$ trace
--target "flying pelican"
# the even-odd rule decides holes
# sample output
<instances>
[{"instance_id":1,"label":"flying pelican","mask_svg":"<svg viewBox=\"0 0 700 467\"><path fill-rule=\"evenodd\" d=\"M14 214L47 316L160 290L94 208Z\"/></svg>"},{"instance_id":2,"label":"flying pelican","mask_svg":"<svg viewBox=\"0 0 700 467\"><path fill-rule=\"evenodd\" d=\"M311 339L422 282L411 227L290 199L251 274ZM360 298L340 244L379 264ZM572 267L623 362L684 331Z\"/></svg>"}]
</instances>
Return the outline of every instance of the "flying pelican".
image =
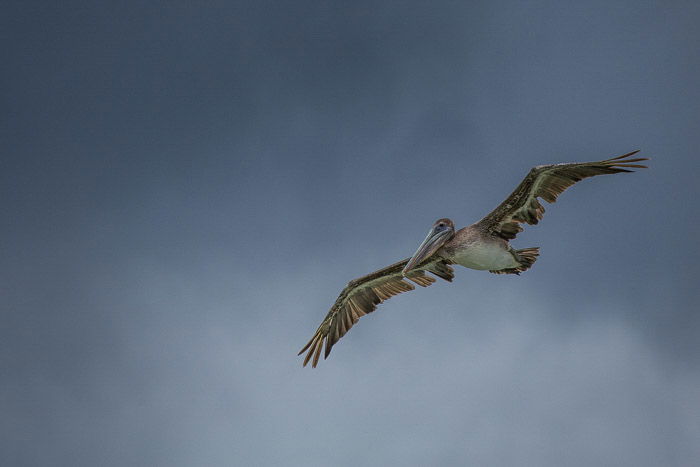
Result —
<instances>
[{"instance_id":1,"label":"flying pelican","mask_svg":"<svg viewBox=\"0 0 700 467\"><path fill-rule=\"evenodd\" d=\"M436 281L428 272L451 283L455 273L450 264L458 264L472 269L483 270L498 274L519 274L531 267L539 255L539 246L515 250L509 243L523 228L520 223L536 225L543 216L545 210L538 198L553 204L559 195L578 181L592 176L634 171L625 168L648 168L644 165L634 164L649 158L631 158L639 150L624 155L601 161L580 163L565 163L535 166L510 195L493 211L476 223L456 231L452 220L445 218L438 219L412 257L396 263L352 281L344 288L313 336L297 355L308 351L303 362L304 367L311 359L313 368L317 366L322 348L325 342L324 358L328 357L334 344L363 316L375 310L377 305L393 296L416 288L408 280L425 288Z\"/></svg>"}]
</instances>

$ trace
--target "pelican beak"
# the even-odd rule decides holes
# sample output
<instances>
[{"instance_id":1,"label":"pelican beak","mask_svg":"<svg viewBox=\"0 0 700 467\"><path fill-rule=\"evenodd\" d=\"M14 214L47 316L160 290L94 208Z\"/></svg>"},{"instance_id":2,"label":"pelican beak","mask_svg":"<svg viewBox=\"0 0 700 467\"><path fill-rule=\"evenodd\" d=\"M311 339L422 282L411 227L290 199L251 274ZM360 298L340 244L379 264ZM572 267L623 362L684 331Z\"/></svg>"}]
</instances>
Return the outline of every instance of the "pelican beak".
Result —
<instances>
[{"instance_id":1,"label":"pelican beak","mask_svg":"<svg viewBox=\"0 0 700 467\"><path fill-rule=\"evenodd\" d=\"M427 236L410 259L402 271L402 274L406 275L410 271L422 263L431 256L450 238L452 231L451 229L444 229L438 230L437 227L433 227L430 231Z\"/></svg>"}]
</instances>

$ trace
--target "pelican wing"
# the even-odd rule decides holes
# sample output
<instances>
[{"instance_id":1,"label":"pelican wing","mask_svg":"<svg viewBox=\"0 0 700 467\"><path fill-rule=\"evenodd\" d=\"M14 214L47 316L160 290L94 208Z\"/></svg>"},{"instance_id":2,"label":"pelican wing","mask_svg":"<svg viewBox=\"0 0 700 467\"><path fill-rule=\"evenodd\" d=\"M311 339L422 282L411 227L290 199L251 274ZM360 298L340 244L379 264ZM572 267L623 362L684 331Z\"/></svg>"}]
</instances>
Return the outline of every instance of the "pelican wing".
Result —
<instances>
[{"instance_id":1,"label":"pelican wing","mask_svg":"<svg viewBox=\"0 0 700 467\"><path fill-rule=\"evenodd\" d=\"M579 163L566 163L537 166L533 168L507 199L494 210L476 224L481 229L491 234L507 240L513 239L524 228L519 224L524 223L536 225L543 216L545 210L538 198L542 199L550 203L554 203L559 195L571 186L582 179L598 175L626 172L634 172L626 168L646 168L645 165L634 164L649 158L630 158L640 151L635 151L624 155L602 161Z\"/></svg>"},{"instance_id":2,"label":"pelican wing","mask_svg":"<svg viewBox=\"0 0 700 467\"><path fill-rule=\"evenodd\" d=\"M303 363L304 367L312 359L312 366L316 368L325 341L324 359L328 357L334 344L363 316L375 310L377 305L394 296L407 291L414 290L415 286L405 280L406 278L420 286L427 287L437 280L424 273L428 271L441 278L451 282L454 276L454 270L445 259L429 261L420 268L410 272L404 277L401 271L410 260L406 259L360 278L353 280L345 287L309 342L300 350L299 355L308 351Z\"/></svg>"}]
</instances>

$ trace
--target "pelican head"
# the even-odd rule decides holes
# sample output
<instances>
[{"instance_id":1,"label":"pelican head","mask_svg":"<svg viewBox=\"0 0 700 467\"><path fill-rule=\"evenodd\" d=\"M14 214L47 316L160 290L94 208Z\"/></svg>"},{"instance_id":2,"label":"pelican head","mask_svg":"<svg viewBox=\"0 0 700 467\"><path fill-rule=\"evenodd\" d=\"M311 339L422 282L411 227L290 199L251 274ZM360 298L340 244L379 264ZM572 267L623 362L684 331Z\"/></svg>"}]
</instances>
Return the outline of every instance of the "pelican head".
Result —
<instances>
[{"instance_id":1,"label":"pelican head","mask_svg":"<svg viewBox=\"0 0 700 467\"><path fill-rule=\"evenodd\" d=\"M402 271L404 275L426 260L455 235L454 223L449 218L441 218L435 222L425 239L411 258Z\"/></svg>"}]
</instances>

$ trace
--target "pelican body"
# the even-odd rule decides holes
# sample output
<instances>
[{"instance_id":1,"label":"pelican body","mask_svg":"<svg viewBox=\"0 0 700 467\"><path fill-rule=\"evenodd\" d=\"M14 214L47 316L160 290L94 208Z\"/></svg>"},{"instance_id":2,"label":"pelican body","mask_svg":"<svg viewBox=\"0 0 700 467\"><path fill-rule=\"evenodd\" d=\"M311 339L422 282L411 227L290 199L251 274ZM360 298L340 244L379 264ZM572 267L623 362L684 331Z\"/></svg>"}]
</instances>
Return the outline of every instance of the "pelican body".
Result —
<instances>
[{"instance_id":1,"label":"pelican body","mask_svg":"<svg viewBox=\"0 0 700 467\"><path fill-rule=\"evenodd\" d=\"M450 264L457 264L474 270L488 270L493 273L504 274L517 274L529 268L534 262L539 254L539 248L528 248L520 250L514 250L506 240L492 235L478 223L461 229L455 233L454 223L448 217L436 221L425 240L419 247L415 254L411 257L402 271L404 275L429 258L444 260Z\"/></svg>"},{"instance_id":2,"label":"pelican body","mask_svg":"<svg viewBox=\"0 0 700 467\"><path fill-rule=\"evenodd\" d=\"M414 283L425 288L436 281L428 272L451 283L454 276L452 265L457 264L471 269L486 270L496 274L518 274L529 269L539 257L539 247L515 249L509 244L523 228L521 224L537 224L542 218L545 210L539 199L554 203L559 195L569 187L582 179L598 175L632 172L629 168L647 168L637 163L648 158L632 158L638 150L624 155L596 162L551 164L534 167L506 200L480 221L456 231L453 221L447 218L438 219L433 225L413 256L350 282L341 293L312 338L301 350L299 355L307 351L303 365L311 361L313 368L317 366L322 348L325 342L324 358L328 357L333 346L361 317L375 310L377 305L394 295L415 289Z\"/></svg>"}]
</instances>

